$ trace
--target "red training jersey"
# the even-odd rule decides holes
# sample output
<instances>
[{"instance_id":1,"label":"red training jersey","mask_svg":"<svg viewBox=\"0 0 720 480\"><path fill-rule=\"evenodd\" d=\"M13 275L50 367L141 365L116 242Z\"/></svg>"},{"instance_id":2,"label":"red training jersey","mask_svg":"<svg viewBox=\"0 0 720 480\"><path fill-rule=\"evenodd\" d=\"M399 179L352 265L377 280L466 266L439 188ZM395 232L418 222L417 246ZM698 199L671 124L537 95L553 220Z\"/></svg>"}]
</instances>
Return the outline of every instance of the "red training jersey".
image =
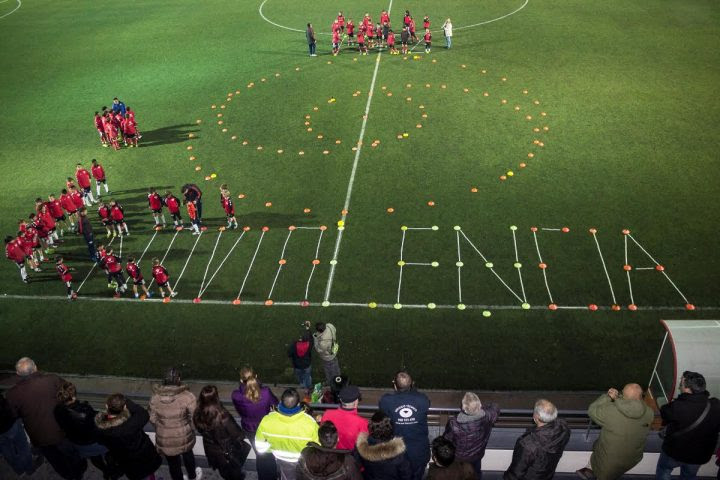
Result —
<instances>
[{"instance_id":1,"label":"red training jersey","mask_svg":"<svg viewBox=\"0 0 720 480\"><path fill-rule=\"evenodd\" d=\"M197 208L194 203L190 202L188 202L186 206L187 206L187 209L189 217L194 221L197 217Z\"/></svg>"},{"instance_id":2,"label":"red training jersey","mask_svg":"<svg viewBox=\"0 0 720 480\"><path fill-rule=\"evenodd\" d=\"M161 265L154 265L152 268L152 273L153 277L158 284L165 284L169 279L169 274L165 268Z\"/></svg>"},{"instance_id":3,"label":"red training jersey","mask_svg":"<svg viewBox=\"0 0 720 480\"><path fill-rule=\"evenodd\" d=\"M75 206L76 210L82 208L84 205L84 203L82 195L76 190L69 194Z\"/></svg>"},{"instance_id":4,"label":"red training jersey","mask_svg":"<svg viewBox=\"0 0 720 480\"><path fill-rule=\"evenodd\" d=\"M75 204L70 194L62 194L60 198L60 203L63 208L70 214L76 213L78 207Z\"/></svg>"},{"instance_id":5,"label":"red training jersey","mask_svg":"<svg viewBox=\"0 0 720 480\"><path fill-rule=\"evenodd\" d=\"M395 34L391 32L388 34L387 40L388 46L394 46L395 44Z\"/></svg>"},{"instance_id":6,"label":"red training jersey","mask_svg":"<svg viewBox=\"0 0 720 480\"><path fill-rule=\"evenodd\" d=\"M98 212L99 216L101 219L102 223L108 223L106 222L110 220L110 209L108 206L104 205L100 207L99 206Z\"/></svg>"},{"instance_id":7,"label":"red training jersey","mask_svg":"<svg viewBox=\"0 0 720 480\"><path fill-rule=\"evenodd\" d=\"M340 43L340 35L338 30L334 30L332 34L332 42L335 43Z\"/></svg>"},{"instance_id":8,"label":"red training jersey","mask_svg":"<svg viewBox=\"0 0 720 480\"><path fill-rule=\"evenodd\" d=\"M23 235L19 236L15 239L18 245L22 250L26 256L30 256L32 254L33 246L33 241L27 238Z\"/></svg>"},{"instance_id":9,"label":"red training jersey","mask_svg":"<svg viewBox=\"0 0 720 480\"><path fill-rule=\"evenodd\" d=\"M46 207L39 215L42 221L48 230L51 231L55 228L56 224L55 220Z\"/></svg>"},{"instance_id":10,"label":"red training jersey","mask_svg":"<svg viewBox=\"0 0 720 480\"><path fill-rule=\"evenodd\" d=\"M235 213L234 209L234 205L230 196L224 197L226 196L221 195L221 204L223 208L227 215L234 215Z\"/></svg>"},{"instance_id":11,"label":"red training jersey","mask_svg":"<svg viewBox=\"0 0 720 480\"><path fill-rule=\"evenodd\" d=\"M180 204L178 198L172 195L167 195L165 198L165 203L170 213L175 214L179 213L179 208Z\"/></svg>"},{"instance_id":12,"label":"red training jersey","mask_svg":"<svg viewBox=\"0 0 720 480\"><path fill-rule=\"evenodd\" d=\"M426 32L424 36L424 40L426 43L430 43L432 38L432 36L430 32Z\"/></svg>"},{"instance_id":13,"label":"red training jersey","mask_svg":"<svg viewBox=\"0 0 720 480\"><path fill-rule=\"evenodd\" d=\"M362 30L358 33L357 37L359 45L360 44L364 44L365 40L365 37L363 32Z\"/></svg>"},{"instance_id":14,"label":"red training jersey","mask_svg":"<svg viewBox=\"0 0 720 480\"><path fill-rule=\"evenodd\" d=\"M135 122L131 119L127 119L123 120L122 125L122 129L124 134L132 135L136 134Z\"/></svg>"},{"instance_id":15,"label":"red training jersey","mask_svg":"<svg viewBox=\"0 0 720 480\"><path fill-rule=\"evenodd\" d=\"M82 168L76 171L76 178L79 185L83 188L90 188L91 185L90 180L90 173L86 169Z\"/></svg>"},{"instance_id":16,"label":"red training jersey","mask_svg":"<svg viewBox=\"0 0 720 480\"><path fill-rule=\"evenodd\" d=\"M381 24L388 23L390 22L390 18L388 13L386 12L382 12L380 16L380 20Z\"/></svg>"},{"instance_id":17,"label":"red training jersey","mask_svg":"<svg viewBox=\"0 0 720 480\"><path fill-rule=\"evenodd\" d=\"M56 265L56 269L59 275L62 282L68 282L72 281L72 277L69 271L69 269L66 265L61 263Z\"/></svg>"},{"instance_id":18,"label":"red training jersey","mask_svg":"<svg viewBox=\"0 0 720 480\"><path fill-rule=\"evenodd\" d=\"M161 210L163 206L162 198L159 194L155 192L156 193L149 193L148 196L148 200L149 208L152 210Z\"/></svg>"},{"instance_id":19,"label":"red training jersey","mask_svg":"<svg viewBox=\"0 0 720 480\"><path fill-rule=\"evenodd\" d=\"M116 138L117 136L118 130L117 132L117 127L110 122L107 122L105 126L105 131L108 136L112 139Z\"/></svg>"},{"instance_id":20,"label":"red training jersey","mask_svg":"<svg viewBox=\"0 0 720 480\"><path fill-rule=\"evenodd\" d=\"M352 21L349 21L346 27L348 35L349 34L353 34L354 32L355 25L354 24Z\"/></svg>"},{"instance_id":21,"label":"red training jersey","mask_svg":"<svg viewBox=\"0 0 720 480\"><path fill-rule=\"evenodd\" d=\"M25 251L21 245L19 244L18 239L14 239L6 244L6 258L15 262L20 263L24 262L26 255Z\"/></svg>"},{"instance_id":22,"label":"red training jersey","mask_svg":"<svg viewBox=\"0 0 720 480\"><path fill-rule=\"evenodd\" d=\"M110 273L116 273L122 271L122 266L120 260L117 256L113 254L109 254L103 259L105 267Z\"/></svg>"},{"instance_id":23,"label":"red training jersey","mask_svg":"<svg viewBox=\"0 0 720 480\"><path fill-rule=\"evenodd\" d=\"M48 209L50 213L55 219L59 218L63 216L63 210L61 202L56 199L51 201L46 202Z\"/></svg>"},{"instance_id":24,"label":"red training jersey","mask_svg":"<svg viewBox=\"0 0 720 480\"><path fill-rule=\"evenodd\" d=\"M337 23L341 26L344 26L345 24L345 19L343 15L338 15L337 19Z\"/></svg>"},{"instance_id":25,"label":"red training jersey","mask_svg":"<svg viewBox=\"0 0 720 480\"><path fill-rule=\"evenodd\" d=\"M102 119L103 118L98 115L95 115L94 120L94 124L97 130L104 131L104 127Z\"/></svg>"},{"instance_id":26,"label":"red training jersey","mask_svg":"<svg viewBox=\"0 0 720 480\"><path fill-rule=\"evenodd\" d=\"M133 262L128 262L126 266L126 270L128 274L133 280L138 281L142 280L143 278L142 274L137 264Z\"/></svg>"},{"instance_id":27,"label":"red training jersey","mask_svg":"<svg viewBox=\"0 0 720 480\"><path fill-rule=\"evenodd\" d=\"M414 20L411 19L409 26L410 28L410 32L413 33L416 31L416 28Z\"/></svg>"},{"instance_id":28,"label":"red training jersey","mask_svg":"<svg viewBox=\"0 0 720 480\"><path fill-rule=\"evenodd\" d=\"M92 176L97 180L95 181L106 181L104 169L101 164L96 164L91 167Z\"/></svg>"},{"instance_id":29,"label":"red training jersey","mask_svg":"<svg viewBox=\"0 0 720 480\"><path fill-rule=\"evenodd\" d=\"M116 205L110 207L110 214L112 219L116 221L123 221L124 217L124 213L122 207L116 204Z\"/></svg>"},{"instance_id":30,"label":"red training jersey","mask_svg":"<svg viewBox=\"0 0 720 480\"><path fill-rule=\"evenodd\" d=\"M430 27L430 23L429 19L425 18L423 22L423 28L425 29L429 29Z\"/></svg>"}]
</instances>

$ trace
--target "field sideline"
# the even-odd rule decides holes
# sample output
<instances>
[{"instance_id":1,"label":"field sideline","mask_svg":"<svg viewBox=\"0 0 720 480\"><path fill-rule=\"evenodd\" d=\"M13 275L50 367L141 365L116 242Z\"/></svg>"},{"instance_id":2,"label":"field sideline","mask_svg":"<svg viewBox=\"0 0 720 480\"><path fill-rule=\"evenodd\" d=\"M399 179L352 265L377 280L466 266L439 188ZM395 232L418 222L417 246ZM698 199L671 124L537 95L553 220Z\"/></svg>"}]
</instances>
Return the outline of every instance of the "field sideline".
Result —
<instances>
[{"instance_id":1,"label":"field sideline","mask_svg":"<svg viewBox=\"0 0 720 480\"><path fill-rule=\"evenodd\" d=\"M714 249L720 175L717 87L720 83L720 8L714 2L697 0L678 5L668 1L587 3L523 0L421 2L369 1L362 5L281 1L137 2L131 15L123 6L29 1L0 3L0 164L3 168L0 228L12 235L17 219L31 211L35 197L58 192L76 164L96 158L105 166L113 196L126 207L131 236L113 240L114 251L139 256L147 279L151 257L163 258L180 293L173 302L114 300L79 239L70 239L60 249L72 267L81 299L69 304L51 263L26 287L9 261L0 266L0 326L7 335L0 362L9 366L19 355L30 354L45 368L83 373L155 376L170 363L185 364L194 378L232 378L243 363L252 363L268 381L289 382L292 375L283 351L303 321L330 321L339 326L343 367L358 384L380 386L402 365L412 369L427 387L501 389L598 389L648 378L662 337L659 318L716 318L720 305L720 261ZM426 56L420 44L405 58L378 49L362 57L346 46L338 57L329 56L329 24L339 8L358 22L365 10L376 16L390 5L394 24L408 7L419 21L426 13L433 20L433 52ZM204 189L206 233L198 237L170 230L154 233L146 199L147 187L174 191L189 181ZM99 147L91 115L117 95L137 111L142 147L115 152ZM229 183L243 230L218 232L224 221L217 194L220 183ZM308 58L303 29L309 20L320 33L317 58ZM447 16L456 26L452 49L446 51L439 27Z\"/></svg>"}]
</instances>

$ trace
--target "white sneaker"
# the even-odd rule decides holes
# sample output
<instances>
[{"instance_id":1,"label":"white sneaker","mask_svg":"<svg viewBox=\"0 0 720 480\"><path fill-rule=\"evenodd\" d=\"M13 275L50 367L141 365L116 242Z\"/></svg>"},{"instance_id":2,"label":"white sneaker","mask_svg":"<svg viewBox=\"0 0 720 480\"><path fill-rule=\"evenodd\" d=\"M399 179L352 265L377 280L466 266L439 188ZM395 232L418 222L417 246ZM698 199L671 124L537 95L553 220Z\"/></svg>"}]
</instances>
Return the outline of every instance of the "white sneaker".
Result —
<instances>
[{"instance_id":1,"label":"white sneaker","mask_svg":"<svg viewBox=\"0 0 720 480\"><path fill-rule=\"evenodd\" d=\"M171 297L173 298L176 297L178 292L177 291L173 291L170 296Z\"/></svg>"}]
</instances>

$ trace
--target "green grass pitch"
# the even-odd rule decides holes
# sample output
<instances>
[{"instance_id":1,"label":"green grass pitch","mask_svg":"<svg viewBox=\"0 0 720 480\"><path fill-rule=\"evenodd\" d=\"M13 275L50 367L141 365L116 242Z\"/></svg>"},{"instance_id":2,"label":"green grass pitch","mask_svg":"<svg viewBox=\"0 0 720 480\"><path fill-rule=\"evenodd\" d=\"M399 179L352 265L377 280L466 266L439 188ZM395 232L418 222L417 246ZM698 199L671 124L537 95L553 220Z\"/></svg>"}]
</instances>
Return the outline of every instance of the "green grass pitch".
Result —
<instances>
[{"instance_id":1,"label":"green grass pitch","mask_svg":"<svg viewBox=\"0 0 720 480\"><path fill-rule=\"evenodd\" d=\"M234 378L234 368L251 362L267 381L293 381L284 349L304 321L329 321L338 325L342 366L357 384L386 386L393 371L406 365L424 387L494 389L600 389L648 379L662 336L659 318L717 318L720 308L720 262L717 253L720 123L720 6L711 0L669 1L489 0L332 2L301 0L74 2L10 0L0 4L0 229L12 235L17 219L31 212L35 197L59 192L75 164L96 158L105 166L113 196L125 205L132 235L122 242L123 255L145 253L141 266L149 278L149 258L163 256L180 294L172 302L113 300L101 274L91 269L82 240L71 238L62 248L75 272L76 288L87 277L77 302L69 303L51 264L24 286L11 262L2 263L0 281L0 362L9 367L19 355L32 355L43 368L69 372L156 376L169 364L186 364L187 377ZM356 21L389 8L396 28L407 8L420 23L426 13L432 19L433 49L428 56L420 44L407 56L374 52L362 57L345 45L339 57L330 55L329 26L339 9ZM149 186L175 191L190 181L203 188L206 231L200 238L167 230L154 234L145 195ZM116 95L137 111L142 147L115 152L99 146L91 115ZM222 182L230 184L240 224L251 230L217 232L224 219L217 189ZM318 58L309 58L303 30L308 21L319 31ZM449 16L455 25L453 48L446 51L440 25Z\"/></svg>"}]
</instances>

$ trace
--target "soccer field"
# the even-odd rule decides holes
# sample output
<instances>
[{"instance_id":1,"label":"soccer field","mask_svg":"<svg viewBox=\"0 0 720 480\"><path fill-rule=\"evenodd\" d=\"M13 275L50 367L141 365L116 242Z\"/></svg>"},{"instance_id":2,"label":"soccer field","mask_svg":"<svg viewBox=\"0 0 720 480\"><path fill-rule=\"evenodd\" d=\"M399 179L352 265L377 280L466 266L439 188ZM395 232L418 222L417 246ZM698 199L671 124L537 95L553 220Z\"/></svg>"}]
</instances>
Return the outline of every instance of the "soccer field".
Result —
<instances>
[{"instance_id":1,"label":"soccer field","mask_svg":"<svg viewBox=\"0 0 720 480\"><path fill-rule=\"evenodd\" d=\"M3 236L15 234L18 220L33 211L35 197L58 193L79 162L87 166L94 157L104 165L113 197L124 205L131 236L111 240L116 253L137 255L146 278L150 278L150 258L161 257L179 294L173 301L113 299L104 275L89 261L83 239L72 236L59 248L72 268L78 301L69 303L51 262L25 286L9 260L0 267L1 362L9 366L21 355L33 356L43 368L68 372L156 376L170 364L186 364L187 377L235 378L235 368L250 362L267 381L292 382L285 349L303 321L330 321L338 326L342 366L356 384L386 386L396 368L409 367L423 387L494 389L600 389L648 379L663 335L658 319L717 318L720 313L720 259L717 254L720 124L720 5L710 0L671 1L488 0L331 2L326 0L141 1L131 4L82 1L8 0L0 4L0 152ZM406 8L420 25L425 14L432 20L432 53L413 42L406 56L375 48L364 57L344 42L340 56L330 55L330 25L339 10L358 24L366 11L376 20L387 9L397 32ZM179 194L184 183L196 183L203 191L205 232L199 236L168 229L156 232L147 202L148 187ZM101 148L91 115L116 96L135 109L143 137L137 150ZM218 230L226 223L218 192L224 182L232 191L241 230ZM318 33L318 57L308 57L304 28L311 21ZM453 48L445 50L441 26L448 16L454 24ZM109 243L92 210L97 242Z\"/></svg>"}]
</instances>

